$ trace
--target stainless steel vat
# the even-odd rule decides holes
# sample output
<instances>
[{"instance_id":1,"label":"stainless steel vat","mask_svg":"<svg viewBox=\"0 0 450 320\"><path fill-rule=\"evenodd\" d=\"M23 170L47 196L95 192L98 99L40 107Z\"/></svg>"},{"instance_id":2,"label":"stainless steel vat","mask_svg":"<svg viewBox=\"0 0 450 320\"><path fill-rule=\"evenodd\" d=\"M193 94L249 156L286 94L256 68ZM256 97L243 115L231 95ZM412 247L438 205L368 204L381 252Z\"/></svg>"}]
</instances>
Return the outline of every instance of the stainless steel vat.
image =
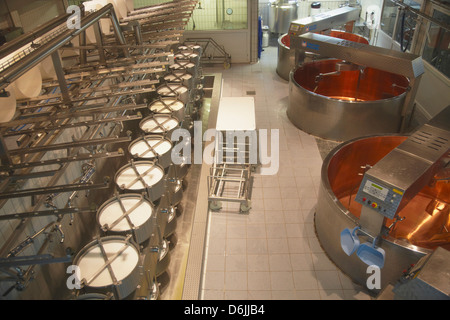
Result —
<instances>
[{"instance_id":1,"label":"stainless steel vat","mask_svg":"<svg viewBox=\"0 0 450 320\"><path fill-rule=\"evenodd\" d=\"M172 162L171 155L171 151L173 147L172 141L161 135L147 135L137 139L131 142L128 148L129 153L136 159L147 160L155 161L165 169L169 167Z\"/></svg>"},{"instance_id":2,"label":"stainless steel vat","mask_svg":"<svg viewBox=\"0 0 450 320\"><path fill-rule=\"evenodd\" d=\"M181 202L183 194L183 186L182 184L183 180L179 177L177 175L178 171L179 171L176 165L171 165L168 170L168 173L166 177L167 188L170 192L169 203L174 206L178 205Z\"/></svg>"},{"instance_id":3,"label":"stainless steel vat","mask_svg":"<svg viewBox=\"0 0 450 320\"><path fill-rule=\"evenodd\" d=\"M140 281L141 277L142 258L138 246L127 237L121 236L109 236L99 238L94 240L85 246L77 255L74 260L74 265L78 266L80 273L80 279L86 292L99 292L101 293L114 292L117 299L123 299L131 295L136 289Z\"/></svg>"},{"instance_id":4,"label":"stainless steel vat","mask_svg":"<svg viewBox=\"0 0 450 320\"><path fill-rule=\"evenodd\" d=\"M163 237L167 239L171 235L176 231L177 221L176 216L177 218L177 208L170 203L170 197L171 199L170 191L166 191L162 197L159 205L157 210L158 218L158 224L163 235Z\"/></svg>"},{"instance_id":5,"label":"stainless steel vat","mask_svg":"<svg viewBox=\"0 0 450 320\"><path fill-rule=\"evenodd\" d=\"M295 64L295 55L290 52L290 37L288 33L281 35L278 39L278 56L277 67L276 71L279 76L289 82L289 77L290 71L294 68ZM329 36L355 42L368 44L368 40L361 36L354 34L342 31L336 30L332 30L324 33ZM325 57L309 52L305 52L305 59L299 62L299 64L310 62L314 60L324 59Z\"/></svg>"},{"instance_id":6,"label":"stainless steel vat","mask_svg":"<svg viewBox=\"0 0 450 320\"><path fill-rule=\"evenodd\" d=\"M149 108L152 113L157 113L170 114L172 115L181 121L183 121L185 117L185 104L181 101L175 98L169 97L159 97L149 104Z\"/></svg>"},{"instance_id":7,"label":"stainless steel vat","mask_svg":"<svg viewBox=\"0 0 450 320\"><path fill-rule=\"evenodd\" d=\"M198 69L195 63L194 63L189 60L183 60L177 59L173 64L169 65L169 70L172 71L176 70L177 71L182 71L180 70L186 71L186 72L191 74L194 78L196 78L198 74Z\"/></svg>"},{"instance_id":8,"label":"stainless steel vat","mask_svg":"<svg viewBox=\"0 0 450 320\"><path fill-rule=\"evenodd\" d=\"M295 55L290 53L290 38L287 33L282 35L278 39L278 56L276 72L282 78L287 81L289 81L289 77L290 71L294 68L295 62Z\"/></svg>"},{"instance_id":9,"label":"stainless steel vat","mask_svg":"<svg viewBox=\"0 0 450 320\"><path fill-rule=\"evenodd\" d=\"M133 234L136 242L140 244L149 239L152 233L153 227L152 215L154 214L154 209L153 204L140 194L125 194L115 196L104 202L97 212L97 222L101 229L110 235L122 235Z\"/></svg>"},{"instance_id":10,"label":"stainless steel vat","mask_svg":"<svg viewBox=\"0 0 450 320\"><path fill-rule=\"evenodd\" d=\"M341 144L328 154L323 163L321 174L321 182L314 220L316 232L321 245L328 256L337 266L355 282L364 286L369 279L368 266L360 260L356 254L348 256L341 247L340 234L345 228L352 229L358 225L362 206L354 200L359 186L362 180L363 169L367 165L373 166L408 137L398 135L372 136L353 139ZM400 217L405 218L401 221L385 220L386 233L382 238L380 247L385 250L385 264L381 271L380 285L382 290L388 283L395 283L402 274L402 270L417 262L422 257L440 246L450 251L450 234L446 230L450 229L449 213L450 209L450 185L444 181L438 181L431 186L424 187L399 213ZM365 241L372 242L374 236L361 229L359 236L361 242ZM369 288L375 293L380 291L376 288Z\"/></svg>"},{"instance_id":11,"label":"stainless steel vat","mask_svg":"<svg viewBox=\"0 0 450 320\"><path fill-rule=\"evenodd\" d=\"M169 266L171 258L169 250L169 244L167 240L163 238L162 242L159 247L158 256L158 262L156 268L156 272L155 272L157 277L161 276L162 274L166 272Z\"/></svg>"},{"instance_id":12,"label":"stainless steel vat","mask_svg":"<svg viewBox=\"0 0 450 320\"><path fill-rule=\"evenodd\" d=\"M169 83L179 83L185 86L190 90L194 89L193 88L194 83L194 79L192 75L185 70L181 69L182 70L174 70L164 76L164 80Z\"/></svg>"},{"instance_id":13,"label":"stainless steel vat","mask_svg":"<svg viewBox=\"0 0 450 320\"><path fill-rule=\"evenodd\" d=\"M200 61L200 56L199 54L195 52L185 51L182 50L176 53L175 54L175 59L180 60L186 60L190 61L198 66L198 65Z\"/></svg>"},{"instance_id":14,"label":"stainless steel vat","mask_svg":"<svg viewBox=\"0 0 450 320\"><path fill-rule=\"evenodd\" d=\"M409 81L406 77L367 67L363 69L335 72L343 62L336 59L327 59L304 64L290 73L289 88L289 103L287 111L288 118L296 126L306 132L319 137L339 141L343 141L367 135L399 132L402 118L401 113Z\"/></svg>"},{"instance_id":15,"label":"stainless steel vat","mask_svg":"<svg viewBox=\"0 0 450 320\"><path fill-rule=\"evenodd\" d=\"M149 135L152 134L163 135L169 138L171 138L173 132L180 128L180 120L171 114L165 113L157 113L159 114L154 114L145 118L140 121L139 126L143 132Z\"/></svg>"},{"instance_id":16,"label":"stainless steel vat","mask_svg":"<svg viewBox=\"0 0 450 320\"><path fill-rule=\"evenodd\" d=\"M143 161L132 161L118 170L114 179L117 186L120 191L129 193L146 192L147 196L150 201L154 202L160 199L165 190L165 175L164 170L161 166L156 164L155 162L141 160Z\"/></svg>"},{"instance_id":17,"label":"stainless steel vat","mask_svg":"<svg viewBox=\"0 0 450 320\"><path fill-rule=\"evenodd\" d=\"M174 83L166 83L160 86L156 89L156 92L162 97L171 97L176 98L180 100L185 104L188 102L189 96L189 88L180 83Z\"/></svg>"},{"instance_id":18,"label":"stainless steel vat","mask_svg":"<svg viewBox=\"0 0 450 320\"><path fill-rule=\"evenodd\" d=\"M284 1L277 1L269 4L269 28L271 32L276 33L284 33L288 32L290 25L291 21L298 19L298 5L297 1Z\"/></svg>"}]
</instances>

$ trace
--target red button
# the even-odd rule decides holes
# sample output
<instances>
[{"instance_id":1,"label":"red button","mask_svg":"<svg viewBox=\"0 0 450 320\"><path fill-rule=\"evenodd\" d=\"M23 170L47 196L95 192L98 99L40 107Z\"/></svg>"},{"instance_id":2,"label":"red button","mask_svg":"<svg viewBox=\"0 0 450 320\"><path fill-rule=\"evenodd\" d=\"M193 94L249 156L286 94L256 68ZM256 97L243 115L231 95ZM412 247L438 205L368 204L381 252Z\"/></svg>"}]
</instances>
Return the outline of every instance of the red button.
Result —
<instances>
[{"instance_id":1,"label":"red button","mask_svg":"<svg viewBox=\"0 0 450 320\"><path fill-rule=\"evenodd\" d=\"M367 200L365 197L361 200L364 202Z\"/></svg>"}]
</instances>

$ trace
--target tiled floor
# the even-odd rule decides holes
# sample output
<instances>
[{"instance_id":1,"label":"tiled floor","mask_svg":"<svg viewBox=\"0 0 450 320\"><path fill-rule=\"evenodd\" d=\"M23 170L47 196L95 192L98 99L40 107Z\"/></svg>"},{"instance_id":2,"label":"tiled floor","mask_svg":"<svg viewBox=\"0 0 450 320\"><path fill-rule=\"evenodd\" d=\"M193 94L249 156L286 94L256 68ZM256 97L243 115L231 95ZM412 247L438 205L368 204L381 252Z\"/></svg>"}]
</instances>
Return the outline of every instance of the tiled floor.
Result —
<instances>
[{"instance_id":1,"label":"tiled floor","mask_svg":"<svg viewBox=\"0 0 450 320\"><path fill-rule=\"evenodd\" d=\"M255 96L256 122L258 129L279 129L279 148L280 160L278 174L266 177L256 173L253 187L252 208L248 214L239 214L238 204L224 202L222 210L215 212L210 211L210 222L207 237L207 258L203 276L202 299L209 299L360 299L372 299L361 287L357 286L332 263L323 251L315 234L314 225L314 209L317 199L322 158L315 138L301 131L291 124L286 115L286 110L288 103L288 82L276 75L277 47L267 47L264 51L259 62L251 65L233 65L229 70L217 69L204 69L207 71L222 72L223 76L222 96Z\"/></svg>"}]
</instances>

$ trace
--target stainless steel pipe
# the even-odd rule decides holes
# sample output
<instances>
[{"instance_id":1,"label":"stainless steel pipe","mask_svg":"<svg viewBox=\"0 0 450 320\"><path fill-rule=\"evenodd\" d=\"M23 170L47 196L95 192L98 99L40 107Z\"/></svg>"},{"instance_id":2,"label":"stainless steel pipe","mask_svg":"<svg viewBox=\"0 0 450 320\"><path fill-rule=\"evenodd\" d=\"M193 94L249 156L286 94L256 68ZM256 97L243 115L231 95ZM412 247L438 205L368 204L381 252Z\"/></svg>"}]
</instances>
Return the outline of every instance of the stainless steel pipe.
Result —
<instances>
[{"instance_id":1,"label":"stainless steel pipe","mask_svg":"<svg viewBox=\"0 0 450 320\"><path fill-rule=\"evenodd\" d=\"M0 74L0 90L5 89L8 85L49 56L79 34L108 14L109 14L118 40L121 45L126 45L125 38L123 34L112 4L107 4L102 8L82 18L80 24L80 29L69 29L58 36L41 47L35 50L10 67L4 70ZM127 49L124 49L125 55L129 56Z\"/></svg>"}]
</instances>

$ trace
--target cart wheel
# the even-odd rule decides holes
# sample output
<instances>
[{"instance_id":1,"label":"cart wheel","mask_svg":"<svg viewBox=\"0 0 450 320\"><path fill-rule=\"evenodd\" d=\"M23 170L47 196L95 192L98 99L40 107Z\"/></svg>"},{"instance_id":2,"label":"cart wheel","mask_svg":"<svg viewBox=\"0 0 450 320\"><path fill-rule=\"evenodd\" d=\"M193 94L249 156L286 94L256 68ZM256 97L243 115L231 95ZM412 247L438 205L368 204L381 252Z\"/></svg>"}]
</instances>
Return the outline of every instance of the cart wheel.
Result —
<instances>
[{"instance_id":1,"label":"cart wheel","mask_svg":"<svg viewBox=\"0 0 450 320\"><path fill-rule=\"evenodd\" d=\"M241 203L240 208L241 213L248 213L251 208L251 201L247 201L246 203Z\"/></svg>"},{"instance_id":2,"label":"cart wheel","mask_svg":"<svg viewBox=\"0 0 450 320\"><path fill-rule=\"evenodd\" d=\"M218 211L223 208L222 207L222 206L220 201L213 201L211 202L210 203L210 209L213 211Z\"/></svg>"}]
</instances>

